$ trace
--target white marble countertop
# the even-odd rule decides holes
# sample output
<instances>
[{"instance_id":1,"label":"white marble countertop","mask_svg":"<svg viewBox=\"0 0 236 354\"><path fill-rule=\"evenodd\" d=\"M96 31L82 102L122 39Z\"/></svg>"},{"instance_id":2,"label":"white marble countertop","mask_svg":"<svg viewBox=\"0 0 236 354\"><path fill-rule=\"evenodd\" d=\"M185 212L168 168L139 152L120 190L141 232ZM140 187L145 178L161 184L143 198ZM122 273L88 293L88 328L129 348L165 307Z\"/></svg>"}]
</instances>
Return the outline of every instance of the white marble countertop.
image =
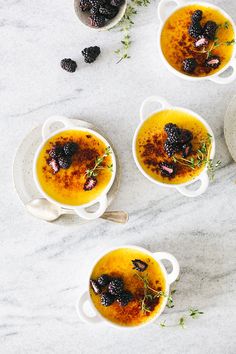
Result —
<instances>
[{"instance_id":1,"label":"white marble countertop","mask_svg":"<svg viewBox=\"0 0 236 354\"><path fill-rule=\"evenodd\" d=\"M34 0L0 0L1 69L0 73L1 151L1 183L0 294L0 354L52 354L97 353L104 354L117 353L206 354L232 354L236 352L235 284L236 280L235 251L236 222L234 212L236 208L235 166L231 159L225 144L223 134L223 118L228 104L236 89L236 83L220 87L208 81L195 84L176 78L163 66L157 53L156 42L157 21L156 14L157 1L142 10L136 19L132 37L131 59L116 65L113 51L118 47L120 32L95 33L81 26L73 13L73 0ZM51 114L59 114L86 119L103 129L112 139L122 162L123 170L121 188L111 209L126 209L130 215L129 223L123 226L99 220L82 226L45 223L28 215L20 203L14 190L11 175L11 166L17 147L29 130L41 123ZM175 309L166 310L162 317L169 324L175 324L191 305L197 307L205 313L199 320L188 320L186 329L175 327L161 329L157 323L140 330L125 332L102 326L92 326L80 322L75 311L75 301L86 280L84 275L97 253L108 247L123 244L132 244L144 246L153 251L160 250L174 254L180 262L182 276L176 286ZM189 199L172 190L159 188L147 181L138 171L132 158L131 149L132 136L139 119L139 107L143 99L152 94L161 95L174 104L195 110L209 122L215 132L217 147L217 158L222 159L222 167L217 174L215 181L204 195L195 199ZM88 45L99 45L103 53L93 65L85 65L79 52ZM72 75L60 69L59 61L65 57L72 57L78 61L78 70ZM236 9L234 0L216 0L212 2L221 6L235 19Z\"/></svg>"}]
</instances>

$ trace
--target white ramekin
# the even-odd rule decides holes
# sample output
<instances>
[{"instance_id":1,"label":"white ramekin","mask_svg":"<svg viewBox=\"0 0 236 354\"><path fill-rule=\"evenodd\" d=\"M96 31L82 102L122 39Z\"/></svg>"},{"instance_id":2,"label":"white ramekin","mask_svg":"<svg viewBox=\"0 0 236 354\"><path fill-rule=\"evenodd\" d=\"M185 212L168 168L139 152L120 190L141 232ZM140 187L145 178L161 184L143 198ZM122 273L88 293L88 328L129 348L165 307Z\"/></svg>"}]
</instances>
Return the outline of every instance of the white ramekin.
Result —
<instances>
[{"instance_id":1,"label":"white ramekin","mask_svg":"<svg viewBox=\"0 0 236 354\"><path fill-rule=\"evenodd\" d=\"M88 276L87 289L80 295L78 300L76 306L77 313L81 320L88 323L92 324L105 323L113 327L127 330L140 328L148 325L154 321L160 316L164 309L167 303L167 298L169 294L169 290L170 286L177 278L179 274L179 264L175 257L169 253L163 252L150 252L144 248L132 245L124 245L126 246L121 246L107 250L95 261L90 271ZM89 292L90 286L90 280L93 269L102 257L111 252L123 248L133 249L141 251L154 258L159 265L162 271L162 273L165 279L166 286L165 291L166 295L159 311L151 320L140 325L130 327L126 326L122 326L114 323L104 317L96 308L92 300ZM172 269L171 273L167 273L167 271L162 262L162 260L167 260L172 264ZM85 305L88 302L94 313L91 317L86 310Z\"/></svg>"},{"instance_id":2,"label":"white ramekin","mask_svg":"<svg viewBox=\"0 0 236 354\"><path fill-rule=\"evenodd\" d=\"M118 24L123 17L125 13L127 6L127 0L125 0L123 4L120 6L119 11L115 17L113 19L109 20L105 26L99 28L97 27L90 26L88 23L89 12L83 12L80 7L80 0L74 0L74 7L75 13L81 24L90 29L94 31L98 31L100 32L109 30Z\"/></svg>"},{"instance_id":3,"label":"white ramekin","mask_svg":"<svg viewBox=\"0 0 236 354\"><path fill-rule=\"evenodd\" d=\"M151 96L144 100L140 108L140 122L135 132L133 139L132 150L134 159L136 164L138 168L144 176L154 183L158 185L163 187L174 188L178 190L182 194L188 197L195 197L200 195L205 192L208 187L209 183L209 179L207 171L207 165L198 176L187 182L179 184L171 184L160 182L153 178L144 171L138 160L136 150L136 144L137 138L139 131L143 124L152 114L167 110L168 109L181 111L186 112L192 115L197 119L204 124L208 132L212 137L212 146L210 154L210 159L213 159L215 154L215 140L214 135L212 130L206 121L200 116L194 112L188 109L184 108L171 106L164 98L157 96ZM144 111L150 103L156 103L162 107L160 109L148 114L146 117ZM190 184L195 183L197 181L201 182L198 188L194 190L187 188Z\"/></svg>"},{"instance_id":4,"label":"white ramekin","mask_svg":"<svg viewBox=\"0 0 236 354\"><path fill-rule=\"evenodd\" d=\"M196 77L184 74L177 70L172 66L168 62L163 53L161 46L161 34L166 21L176 10L186 7L190 5L199 5L216 9L219 11L229 20L233 27L235 36L236 32L236 28L234 22L230 16L223 10L219 7L208 2L196 1L185 2L182 0L160 0L158 7L158 15L160 23L158 34L158 49L162 60L170 72L179 77L189 81L197 81L210 80L216 83L221 84L226 84L230 83L236 79L236 46L234 46L232 56L230 60L222 69L215 73L202 77ZM167 11L168 7L171 3L175 5L174 9L167 16ZM232 69L231 73L227 76L221 76L222 73L226 71L230 66Z\"/></svg>"},{"instance_id":5,"label":"white ramekin","mask_svg":"<svg viewBox=\"0 0 236 354\"><path fill-rule=\"evenodd\" d=\"M110 146L106 139L94 130L76 125L73 122L73 121L63 116L52 116L47 119L43 125L42 130L42 142L36 151L33 163L33 177L36 185L40 193L47 199L51 202L64 208L68 209L72 209L81 217L88 220L92 220L100 217L105 211L108 205L107 198L107 194L111 187L114 181L116 173L116 162L115 155L112 149L112 157L113 169L112 176L107 186L97 198L92 201L88 203L77 206L73 206L65 204L60 203L53 199L48 195L44 191L41 186L39 182L36 168L38 156L46 142L51 138L59 133L69 130L73 130L84 131L89 132L97 137L107 145L105 146ZM53 124L58 122L63 123L64 127L51 133L50 129ZM99 205L98 209L93 212L91 211L89 212L85 209L96 204L97 202Z\"/></svg>"}]
</instances>

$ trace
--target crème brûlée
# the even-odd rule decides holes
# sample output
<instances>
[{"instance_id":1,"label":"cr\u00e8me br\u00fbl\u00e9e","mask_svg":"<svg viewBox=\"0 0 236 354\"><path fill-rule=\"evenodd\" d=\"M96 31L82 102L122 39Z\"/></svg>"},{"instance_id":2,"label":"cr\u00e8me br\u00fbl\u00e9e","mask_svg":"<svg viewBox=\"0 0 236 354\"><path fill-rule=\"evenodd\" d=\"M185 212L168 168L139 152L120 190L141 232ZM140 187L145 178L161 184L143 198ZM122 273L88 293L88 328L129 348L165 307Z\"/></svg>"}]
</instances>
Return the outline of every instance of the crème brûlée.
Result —
<instances>
[{"instance_id":1,"label":"cr\u00e8me br\u00fbl\u00e9e","mask_svg":"<svg viewBox=\"0 0 236 354\"><path fill-rule=\"evenodd\" d=\"M165 298L166 284L162 269L156 260L148 254L140 250L131 248L121 248L110 252L101 258L95 266L91 275L91 279L96 282L103 278L105 281L104 274L109 277L111 281L115 279L122 282L124 288L119 295L113 295L115 290L121 290L105 283L100 289L99 293L90 286L90 294L93 304L102 316L113 323L123 326L139 326L153 319L161 309ZM145 265L145 270L141 271L134 267L135 261ZM111 302L104 302L105 296ZM148 285L148 290L144 287ZM128 299L127 292L130 296Z\"/></svg>"},{"instance_id":2,"label":"cr\u00e8me br\u00fbl\u00e9e","mask_svg":"<svg viewBox=\"0 0 236 354\"><path fill-rule=\"evenodd\" d=\"M228 64L233 55L235 40L235 35L233 26L230 20L219 10L213 7L195 4L186 6L176 10L166 21L161 32L161 49L164 56L168 63L176 70L188 75L199 77L211 75L222 69L226 65ZM195 11L201 11L202 15L199 22L194 22L192 18ZM193 68L189 67L184 68L183 64L185 60L191 58L193 61Z\"/></svg>"},{"instance_id":3,"label":"cr\u00e8me br\u00fbl\u00e9e","mask_svg":"<svg viewBox=\"0 0 236 354\"><path fill-rule=\"evenodd\" d=\"M99 197L109 183L112 177L112 168L113 158L112 154L105 154L108 148L104 142L98 137L89 131L75 130L68 130L57 134L52 137L45 143L38 156L36 164L36 170L38 182L40 186L47 196L60 203L72 206L78 206L84 204L89 203ZM75 147L75 151L70 154L70 145ZM66 151L65 146L69 147ZM97 164L98 158L100 162Z\"/></svg>"},{"instance_id":4,"label":"cr\u00e8me br\u00fbl\u00e9e","mask_svg":"<svg viewBox=\"0 0 236 354\"><path fill-rule=\"evenodd\" d=\"M160 182L170 184L179 184L187 182L197 177L206 166L211 151L212 143L212 138L204 124L193 115L186 111L181 109L168 109L156 113L152 115L143 123L138 132L136 140L136 155L139 163L144 172L154 179ZM171 131L167 130L169 125L173 127ZM163 171L163 166L168 168ZM172 173L167 172L172 168Z\"/></svg>"}]
</instances>

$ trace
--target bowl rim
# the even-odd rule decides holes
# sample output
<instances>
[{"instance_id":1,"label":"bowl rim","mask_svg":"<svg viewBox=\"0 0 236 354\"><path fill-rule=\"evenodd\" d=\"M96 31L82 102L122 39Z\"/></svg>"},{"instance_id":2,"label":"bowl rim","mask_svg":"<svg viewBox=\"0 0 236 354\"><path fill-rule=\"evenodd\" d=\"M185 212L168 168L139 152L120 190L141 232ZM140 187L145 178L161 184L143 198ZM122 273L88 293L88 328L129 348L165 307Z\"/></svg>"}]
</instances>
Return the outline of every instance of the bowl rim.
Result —
<instances>
[{"instance_id":1,"label":"bowl rim","mask_svg":"<svg viewBox=\"0 0 236 354\"><path fill-rule=\"evenodd\" d=\"M165 308L167 303L167 297L169 296L170 285L167 280L168 274L161 260L155 259L153 255L160 251L152 252L143 247L134 245L127 244L129 245L123 245L115 247L111 247L107 249L99 255L93 263L88 274L88 278L87 289L89 302L92 306L92 308L98 317L103 320L111 326L123 330L133 330L141 328L146 326L152 323L161 315ZM94 269L97 264L104 256L113 251L118 250L125 248L129 248L139 250L147 254L153 258L157 262L161 269L165 279L165 292L167 295L166 297L164 297L162 305L160 309L153 318L145 322L138 325L132 326L123 326L113 322L104 316L98 311L93 302L90 293L90 281L92 273Z\"/></svg>"},{"instance_id":2,"label":"bowl rim","mask_svg":"<svg viewBox=\"0 0 236 354\"><path fill-rule=\"evenodd\" d=\"M148 179L152 182L158 185L169 188L175 188L183 186L187 186L196 182L200 179L200 176L206 173L207 173L207 166L204 166L203 170L195 177L188 181L183 183L168 184L168 183L161 182L157 180L152 177L146 172L144 170L138 160L136 148L137 137L140 130L144 123L154 114L169 110L173 110L174 111L176 110L188 113L201 122L205 127L212 138L212 142L210 154L210 159L213 159L215 155L215 139L214 134L210 126L204 118L195 112L189 109L181 107L175 106L171 106L167 108L162 108L158 110L156 110L150 113L145 119L140 122L136 129L133 137L132 146L132 151L135 163L141 173Z\"/></svg>"},{"instance_id":3,"label":"bowl rim","mask_svg":"<svg viewBox=\"0 0 236 354\"><path fill-rule=\"evenodd\" d=\"M90 128L75 126L73 127L66 127L59 129L55 130L52 134L48 135L46 139L42 139L41 143L38 147L35 153L33 161L33 178L36 185L39 191L46 199L55 204L66 209L73 209L84 208L92 206L99 202L109 191L113 184L116 176L116 159L115 154L113 149L105 138L99 133ZM42 188L38 178L37 169L37 161L40 153L45 144L52 138L56 135L63 132L72 130L76 130L79 131L88 132L94 135L98 138L108 146L110 146L112 153L112 157L113 169L111 178L109 182L106 187L97 198L88 203L81 204L79 205L75 205L65 204L57 201L48 195Z\"/></svg>"},{"instance_id":4,"label":"bowl rim","mask_svg":"<svg viewBox=\"0 0 236 354\"><path fill-rule=\"evenodd\" d=\"M88 24L82 20L81 16L79 15L83 13L79 6L79 1L81 0L74 0L74 11L76 15L77 18L82 25L88 29L100 32L109 30L114 27L120 22L124 15L127 8L128 2L128 0L124 0L124 3L121 5L117 14L113 19L107 21L109 22L102 27L93 27Z\"/></svg>"},{"instance_id":5,"label":"bowl rim","mask_svg":"<svg viewBox=\"0 0 236 354\"><path fill-rule=\"evenodd\" d=\"M166 58L163 52L161 44L161 37L163 28L167 21L174 13L180 9L193 5L199 5L207 7L210 7L219 11L229 20L233 28L234 32L234 39L236 35L236 26L231 16L224 10L220 7L214 4L208 2L202 1L190 1L185 3L181 3L175 7L165 19L162 23L159 20L160 25L158 30L158 34L157 43L159 52L162 60L170 71L177 76L190 81L201 81L209 79L218 76L227 70L231 65L235 57L236 53L236 46L233 46L233 51L228 63L223 66L220 70L212 74L200 77L192 76L183 73L179 71L170 64Z\"/></svg>"}]
</instances>

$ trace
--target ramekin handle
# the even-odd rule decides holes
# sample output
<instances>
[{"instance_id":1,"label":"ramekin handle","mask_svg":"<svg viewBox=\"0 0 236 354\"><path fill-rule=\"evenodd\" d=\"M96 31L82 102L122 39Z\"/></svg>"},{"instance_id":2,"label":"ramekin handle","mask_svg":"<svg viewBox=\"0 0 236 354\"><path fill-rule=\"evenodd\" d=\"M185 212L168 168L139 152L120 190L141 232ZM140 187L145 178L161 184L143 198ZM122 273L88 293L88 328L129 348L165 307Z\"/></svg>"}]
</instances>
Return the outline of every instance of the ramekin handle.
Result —
<instances>
[{"instance_id":1,"label":"ramekin handle","mask_svg":"<svg viewBox=\"0 0 236 354\"><path fill-rule=\"evenodd\" d=\"M175 188L179 191L179 192L185 196L190 197L196 197L202 194L207 190L209 183L209 177L206 171L203 174L199 176L199 178L194 182L200 181L200 185L198 189L194 190L192 190L188 189L188 186L181 186Z\"/></svg>"},{"instance_id":2,"label":"ramekin handle","mask_svg":"<svg viewBox=\"0 0 236 354\"><path fill-rule=\"evenodd\" d=\"M48 138L51 133L52 133L50 129L53 124L57 122L61 122L64 126L64 127L69 129L75 126L73 124L71 121L71 120L66 117L62 116L50 116L44 123L42 129L42 136L44 140Z\"/></svg>"},{"instance_id":3,"label":"ramekin handle","mask_svg":"<svg viewBox=\"0 0 236 354\"><path fill-rule=\"evenodd\" d=\"M210 80L215 83L222 84L228 84L232 82L236 79L236 58L232 59L232 60L230 64L231 69L232 67L232 71L230 75L225 77L222 77L221 75L222 73L217 76L209 77L209 81Z\"/></svg>"},{"instance_id":4,"label":"ramekin handle","mask_svg":"<svg viewBox=\"0 0 236 354\"><path fill-rule=\"evenodd\" d=\"M95 316L89 316L86 312L84 306L86 302L89 302L89 295L88 291L85 291L79 298L76 303L76 310L79 317L82 321L89 323L97 324L102 322L102 319L96 314L93 315Z\"/></svg>"},{"instance_id":5,"label":"ramekin handle","mask_svg":"<svg viewBox=\"0 0 236 354\"><path fill-rule=\"evenodd\" d=\"M161 23L163 23L167 17L166 12L166 10L169 4L174 3L176 4L176 7L182 5L183 3L183 1L181 0L161 0L159 3L157 11L158 13L158 17Z\"/></svg>"},{"instance_id":6,"label":"ramekin handle","mask_svg":"<svg viewBox=\"0 0 236 354\"><path fill-rule=\"evenodd\" d=\"M86 209L82 207L79 207L75 208L75 212L81 217L88 220L93 220L99 218L104 213L107 208L108 203L107 200L107 195L103 195L98 201L99 205L98 209L94 212L90 212L86 211Z\"/></svg>"},{"instance_id":7,"label":"ramekin handle","mask_svg":"<svg viewBox=\"0 0 236 354\"><path fill-rule=\"evenodd\" d=\"M158 261L159 260L168 260L172 265L172 269L171 273L168 273L167 277L167 281L169 285L174 282L177 278L179 274L180 269L179 264L176 258L172 255L168 253L164 252L155 252L157 253L153 253L153 257Z\"/></svg>"},{"instance_id":8,"label":"ramekin handle","mask_svg":"<svg viewBox=\"0 0 236 354\"><path fill-rule=\"evenodd\" d=\"M171 107L169 103L163 98L159 96L151 96L147 98L142 102L140 109L140 119L142 122L145 118L145 116L144 111L147 106L151 103L156 103L160 105L161 107L161 109L167 109Z\"/></svg>"}]
</instances>

